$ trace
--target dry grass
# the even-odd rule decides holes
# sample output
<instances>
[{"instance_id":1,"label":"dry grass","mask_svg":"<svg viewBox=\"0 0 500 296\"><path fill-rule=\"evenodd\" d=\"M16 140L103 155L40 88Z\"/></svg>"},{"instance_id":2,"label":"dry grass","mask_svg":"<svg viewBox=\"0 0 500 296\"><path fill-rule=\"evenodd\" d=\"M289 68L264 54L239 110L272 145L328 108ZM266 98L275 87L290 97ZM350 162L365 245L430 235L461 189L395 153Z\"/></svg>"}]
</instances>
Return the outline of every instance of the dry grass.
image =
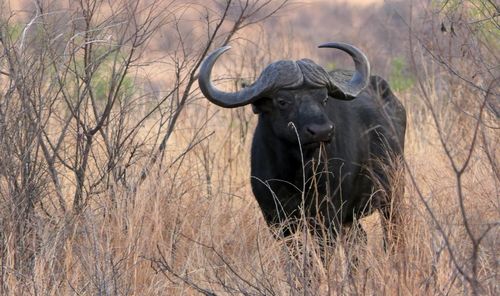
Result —
<instances>
[{"instance_id":1,"label":"dry grass","mask_svg":"<svg viewBox=\"0 0 500 296\"><path fill-rule=\"evenodd\" d=\"M313 294L317 295L370 294L398 295L403 294L424 295L440 293L454 295L464 293L462 279L454 267L444 249L444 243L411 185L407 187L404 199L404 239L406 246L399 254L391 255L383 251L380 226L376 214L362 221L369 235L368 243L356 272L351 277L346 271L345 257L340 247L333 255L332 263L325 269L314 261L314 268L304 267L302 262L289 254L286 244L273 239L252 196L248 183L248 138L241 144L237 127L229 128L223 125L212 125L215 133L205 145L194 149L176 171L166 170L158 172L158 177L149 179L134 193L118 190L114 194L116 201L104 193L79 217L55 217L49 221L42 221L38 229L40 242L36 257L33 278L26 279L15 272L10 259L14 254L13 242L8 243L4 263L6 291L17 295L41 293L51 295L88 294L183 295L197 294L194 285L217 294L247 293L264 295ZM454 177L436 140L429 137L425 150L412 146L415 126L410 126L406 154L410 168L437 218L444 227L461 260L465 261L470 247L458 214ZM465 185L471 222L479 228L498 219L498 201L495 197L496 187L486 169L487 161L478 158ZM482 247L480 263L483 294L495 295L498 290L498 232L491 232ZM294 239L302 242L307 248L314 249L314 245L301 234ZM427 125L418 127L431 131L434 127ZM230 112L224 111L224 115L230 116Z\"/></svg>"}]
</instances>

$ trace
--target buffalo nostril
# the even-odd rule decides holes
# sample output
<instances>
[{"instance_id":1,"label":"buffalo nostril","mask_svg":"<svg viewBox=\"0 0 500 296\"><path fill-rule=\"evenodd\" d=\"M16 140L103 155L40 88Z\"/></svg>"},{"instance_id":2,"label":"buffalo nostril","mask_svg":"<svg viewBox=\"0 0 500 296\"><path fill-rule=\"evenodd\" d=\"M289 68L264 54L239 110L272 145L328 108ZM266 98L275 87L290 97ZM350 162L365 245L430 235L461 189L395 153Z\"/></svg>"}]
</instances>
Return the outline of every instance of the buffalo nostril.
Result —
<instances>
[{"instance_id":1,"label":"buffalo nostril","mask_svg":"<svg viewBox=\"0 0 500 296\"><path fill-rule=\"evenodd\" d=\"M315 128L309 127L307 127L306 130L309 135L314 136L316 133L314 129Z\"/></svg>"},{"instance_id":2,"label":"buffalo nostril","mask_svg":"<svg viewBox=\"0 0 500 296\"><path fill-rule=\"evenodd\" d=\"M312 124L308 126L307 126L305 130L306 133L312 138L316 140L320 140L323 141L330 137L333 131L333 125L329 124Z\"/></svg>"}]
</instances>

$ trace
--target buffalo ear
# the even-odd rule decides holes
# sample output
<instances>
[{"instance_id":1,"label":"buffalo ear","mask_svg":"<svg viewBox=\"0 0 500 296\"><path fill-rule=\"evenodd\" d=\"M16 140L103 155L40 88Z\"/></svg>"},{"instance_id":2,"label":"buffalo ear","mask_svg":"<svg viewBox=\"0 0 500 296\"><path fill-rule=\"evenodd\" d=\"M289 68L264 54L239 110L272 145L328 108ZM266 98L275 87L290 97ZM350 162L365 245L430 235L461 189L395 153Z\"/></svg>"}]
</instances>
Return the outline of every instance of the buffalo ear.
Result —
<instances>
[{"instance_id":1,"label":"buffalo ear","mask_svg":"<svg viewBox=\"0 0 500 296\"><path fill-rule=\"evenodd\" d=\"M272 99L264 97L257 100L252 103L252 109L254 113L255 114L266 113L270 113L272 110L273 106Z\"/></svg>"}]
</instances>

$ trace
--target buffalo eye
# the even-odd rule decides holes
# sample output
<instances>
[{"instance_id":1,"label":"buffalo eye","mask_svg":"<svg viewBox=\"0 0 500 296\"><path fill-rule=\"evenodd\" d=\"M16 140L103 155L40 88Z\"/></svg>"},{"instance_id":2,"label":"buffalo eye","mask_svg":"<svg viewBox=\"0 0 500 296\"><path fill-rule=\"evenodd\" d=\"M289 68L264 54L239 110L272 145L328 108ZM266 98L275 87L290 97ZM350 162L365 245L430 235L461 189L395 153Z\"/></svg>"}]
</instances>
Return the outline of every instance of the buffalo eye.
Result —
<instances>
[{"instance_id":1,"label":"buffalo eye","mask_svg":"<svg viewBox=\"0 0 500 296\"><path fill-rule=\"evenodd\" d=\"M283 109L284 108L289 107L287 106L291 103L290 102L284 99L277 99L277 103L279 107Z\"/></svg>"}]
</instances>

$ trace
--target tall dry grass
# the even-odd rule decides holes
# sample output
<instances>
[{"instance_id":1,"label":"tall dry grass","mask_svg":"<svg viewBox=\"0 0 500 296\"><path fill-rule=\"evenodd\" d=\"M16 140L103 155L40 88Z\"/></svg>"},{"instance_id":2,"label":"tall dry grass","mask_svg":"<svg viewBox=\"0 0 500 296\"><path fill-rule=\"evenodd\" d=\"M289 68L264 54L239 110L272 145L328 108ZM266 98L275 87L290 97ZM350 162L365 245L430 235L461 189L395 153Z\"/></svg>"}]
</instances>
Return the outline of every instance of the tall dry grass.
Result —
<instances>
[{"instance_id":1,"label":"tall dry grass","mask_svg":"<svg viewBox=\"0 0 500 296\"><path fill-rule=\"evenodd\" d=\"M243 148L235 148L240 144L237 127L213 126L216 132L210 142L210 147L197 147L187 156L181 168L173 174L166 170L158 173L161 177L148 179L135 194L121 190L114 193L119 198L114 203L108 194L102 194L83 214L67 222L64 216L39 225L40 248L37 252L33 278L23 278L9 268L13 242L8 240L4 260L6 290L15 294L38 293L58 295L87 294L188 295L198 294L195 287L218 294L286 295L307 293L312 295L377 294L468 294L464 281L451 262L442 238L411 185L407 187L404 201L403 232L405 247L399 254L394 255L383 251L380 222L377 215L363 219L363 225L368 233L368 243L355 273L348 274L346 258L342 250L353 246L340 246L333 254L331 264L325 268L316 260L313 268L296 258L286 244L273 238L251 193L248 183L248 139L243 144ZM437 219L444 227L449 240L460 259L465 261L471 246L464 231L455 194L454 176L434 139L434 146L416 150L409 144L406 153L412 171ZM499 219L495 195L496 187L485 167L487 159L478 159L468 181L464 185L471 197L466 199L471 221L475 227L480 228ZM495 295L498 288L498 234L495 229L484 239L480 256L480 280L483 294ZM317 248L304 234L298 234L294 239L311 249ZM432 125L421 126L432 131ZM212 179L208 182L206 173L210 174ZM409 139L414 136L410 131Z\"/></svg>"},{"instance_id":2,"label":"tall dry grass","mask_svg":"<svg viewBox=\"0 0 500 296\"><path fill-rule=\"evenodd\" d=\"M407 186L402 201L401 235L405 245L394 253L383 251L381 222L377 214L364 218L362 223L368 234L367 246L356 246L361 254L358 265L351 271L344 250L356 247L342 241L331 253L331 262L325 266L320 263L317 246L307 233L298 233L288 242L275 240L265 222L249 187L249 148L255 119L250 109L220 110L201 99L196 91L192 93L193 99L180 115L161 159L151 167L146 178L135 187L120 186L119 181L94 194L84 209L77 213L57 211L57 196L46 177L40 187L43 202L35 203L32 232L22 237L28 246L34 246L31 266L16 266L20 241L14 230L20 221L13 215L8 178L0 179L0 237L1 293L8 295L274 295L435 295L499 295L499 234L500 208L498 194L498 153L494 146L498 141L497 118L482 105L485 94L432 58L422 48L430 31L415 21L412 34L413 46L408 57L408 67L414 73L412 86L397 93L405 104L409 116L405 152ZM266 38L267 29L260 29L259 46L267 50L233 54L248 57L251 68L227 61L224 78L233 77L252 78L268 60L281 57L276 48L285 47L284 53L296 59L304 52L313 52L308 41L292 40L287 31L279 35L283 43L277 44ZM161 115L154 115L135 136L146 139L144 146L160 143L154 136ZM128 171L129 180L140 180L148 158L140 158ZM69 178L62 180L67 191L62 193L70 204L74 184ZM450 159L460 165L470 159L457 184L457 174ZM465 73L471 67L467 59L455 61ZM126 121L133 124L142 114L137 108ZM478 143L471 148L472 141L477 135ZM479 117L481 130L475 133Z\"/></svg>"}]
</instances>

